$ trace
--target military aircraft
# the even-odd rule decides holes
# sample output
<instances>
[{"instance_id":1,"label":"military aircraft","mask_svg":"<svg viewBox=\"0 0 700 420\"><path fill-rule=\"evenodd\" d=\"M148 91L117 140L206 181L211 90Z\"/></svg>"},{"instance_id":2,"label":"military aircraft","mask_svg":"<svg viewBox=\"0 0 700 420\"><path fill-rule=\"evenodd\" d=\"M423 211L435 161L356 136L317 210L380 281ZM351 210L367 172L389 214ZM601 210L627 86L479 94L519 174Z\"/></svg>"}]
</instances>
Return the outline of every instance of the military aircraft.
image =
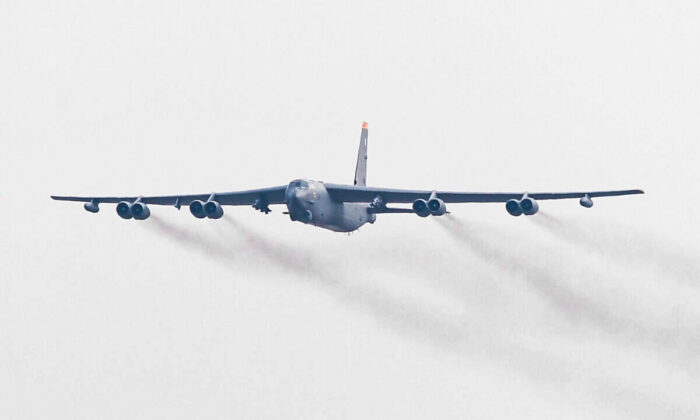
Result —
<instances>
[{"instance_id":1,"label":"military aircraft","mask_svg":"<svg viewBox=\"0 0 700 420\"><path fill-rule=\"evenodd\" d=\"M503 202L508 213L513 216L534 215L539 211L538 200L567 199L578 198L581 206L588 208L593 206L592 199L597 197L618 196L645 193L640 189L605 191L571 192L554 193L550 192L531 193L525 192L451 192L432 190L410 190L370 187L366 186L368 123L363 122L353 185L332 184L308 179L296 179L285 185L241 191L213 193L158 196L98 197L50 196L53 200L84 202L84 207L88 212L98 213L100 203L116 203L116 213L124 219L146 220L150 215L149 205L171 205L179 210L184 205L188 206L192 215L197 218L220 219L224 213L223 206L237 206L248 205L266 214L270 213L270 205L285 204L291 220L338 232L352 232L367 223L375 223L377 214L413 213L421 217L441 216L447 213L446 203L486 203ZM412 203L411 208L387 207L388 203Z\"/></svg>"}]
</instances>

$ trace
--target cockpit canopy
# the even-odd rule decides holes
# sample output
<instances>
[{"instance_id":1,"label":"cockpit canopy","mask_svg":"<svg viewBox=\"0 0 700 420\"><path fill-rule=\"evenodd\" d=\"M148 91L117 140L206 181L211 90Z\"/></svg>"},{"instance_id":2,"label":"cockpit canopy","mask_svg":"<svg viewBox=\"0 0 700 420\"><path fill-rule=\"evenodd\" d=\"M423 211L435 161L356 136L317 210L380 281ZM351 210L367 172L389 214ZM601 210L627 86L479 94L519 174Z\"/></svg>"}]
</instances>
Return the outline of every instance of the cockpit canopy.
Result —
<instances>
[{"instance_id":1,"label":"cockpit canopy","mask_svg":"<svg viewBox=\"0 0 700 420\"><path fill-rule=\"evenodd\" d=\"M308 182L304 180L295 180L291 182L290 181L289 187L292 188L296 188L307 189L308 187Z\"/></svg>"}]
</instances>

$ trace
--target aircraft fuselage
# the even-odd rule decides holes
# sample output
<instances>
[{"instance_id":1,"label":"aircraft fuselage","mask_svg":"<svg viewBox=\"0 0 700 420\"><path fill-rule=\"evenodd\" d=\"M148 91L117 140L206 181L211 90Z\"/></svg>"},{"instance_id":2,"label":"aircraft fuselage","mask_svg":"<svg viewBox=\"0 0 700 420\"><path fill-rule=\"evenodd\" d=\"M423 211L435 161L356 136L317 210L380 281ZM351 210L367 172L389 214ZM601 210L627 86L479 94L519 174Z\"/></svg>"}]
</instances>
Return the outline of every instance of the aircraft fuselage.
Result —
<instances>
[{"instance_id":1,"label":"aircraft fuselage","mask_svg":"<svg viewBox=\"0 0 700 420\"><path fill-rule=\"evenodd\" d=\"M374 223L376 215L368 212L369 203L344 203L333 199L322 182L312 180L300 179L289 182L285 194L285 199L291 220L338 232L352 232L366 223Z\"/></svg>"}]
</instances>

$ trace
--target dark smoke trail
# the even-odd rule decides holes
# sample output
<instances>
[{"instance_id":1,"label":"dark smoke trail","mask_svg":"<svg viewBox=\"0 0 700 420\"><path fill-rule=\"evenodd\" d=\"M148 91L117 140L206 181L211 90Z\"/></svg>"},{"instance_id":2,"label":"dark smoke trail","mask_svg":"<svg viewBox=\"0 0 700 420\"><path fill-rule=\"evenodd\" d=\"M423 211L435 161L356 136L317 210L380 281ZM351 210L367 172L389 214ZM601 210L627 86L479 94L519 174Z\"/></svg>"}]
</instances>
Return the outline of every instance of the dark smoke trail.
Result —
<instances>
[{"instance_id":1,"label":"dark smoke trail","mask_svg":"<svg viewBox=\"0 0 700 420\"><path fill-rule=\"evenodd\" d=\"M553 356L550 350L527 346L502 333L502 327L482 319L476 320L443 310L439 307L431 307L384 288L370 287L355 278L356 271L349 272L340 265L328 259L328 253L314 253L314 258L304 258L311 254L308 249L287 246L266 238L265 236L230 219L228 221L245 241L271 261L288 267L301 277L311 281L342 302L363 309L381 320L396 332L432 346L440 350L490 362L497 360L500 367L514 370L532 380L549 384L565 383L569 379L566 360ZM506 266L516 260L489 244L482 234L478 234L474 246L483 245L483 253L501 261ZM561 286L557 294L564 309L568 309L567 303L583 305L578 311L598 311L594 305L578 301L573 293ZM648 410L663 411L664 402L645 397L644 391L634 392L639 398L636 406L644 406ZM629 386L611 383L604 373L591 373L590 379L615 391ZM516 268L527 271L527 275L544 277L537 269L521 263ZM610 323L611 315L601 310L597 322ZM628 403L616 400L609 403L629 410ZM542 287L557 287L555 278L547 278L548 283ZM452 263L438 259L435 263ZM357 260L361 261L361 256L353 255ZM400 263L400 257L393 262Z\"/></svg>"},{"instance_id":2,"label":"dark smoke trail","mask_svg":"<svg viewBox=\"0 0 700 420\"><path fill-rule=\"evenodd\" d=\"M530 283L541 296L545 297L552 305L564 313L571 321L576 323L587 317L602 325L611 325L611 315L605 310L579 297L574 291L570 290L556 277L551 274L553 261L546 261L545 267L540 267L540 262L514 256L507 252L506 249L522 246L515 240L507 240L506 235L499 234L493 229L487 234L477 230L475 226L468 225L453 216L449 215L443 220L437 219L438 224L449 233L463 245L468 247L473 253L480 256L492 264L513 274L523 274L525 279Z\"/></svg>"},{"instance_id":3,"label":"dark smoke trail","mask_svg":"<svg viewBox=\"0 0 700 420\"><path fill-rule=\"evenodd\" d=\"M236 234L242 236L246 244L262 254L268 260L292 271L304 279L309 280L343 302L366 309L372 314L385 321L396 331L417 338L444 351L458 352L459 354L484 355L485 350L479 345L484 340L483 336L487 333L490 344L488 351L489 357L499 354L504 357L509 354L508 358L521 360L520 370L532 369L531 374L557 376L556 370L551 367L557 364L551 360L546 360L528 350L515 348L504 344L500 346L493 344L498 340L491 330L483 330L481 325L474 324L438 308L429 308L420 303L378 287L367 287L365 282L357 280L352 273L347 273L341 264L314 253L314 258L307 257L311 254L308 249L291 247L267 239L261 234L225 216L226 221L236 230Z\"/></svg>"},{"instance_id":4,"label":"dark smoke trail","mask_svg":"<svg viewBox=\"0 0 700 420\"><path fill-rule=\"evenodd\" d=\"M244 226L231 217L224 216L222 220L235 229L237 234L241 236L244 241L245 245L262 254L265 258L283 268L302 274L310 274L317 277L321 274L307 253L302 250L292 248L280 243L274 243L266 239L261 235Z\"/></svg>"},{"instance_id":5,"label":"dark smoke trail","mask_svg":"<svg viewBox=\"0 0 700 420\"><path fill-rule=\"evenodd\" d=\"M512 369L536 381L543 381L548 384L565 383L568 377L566 361L543 351L524 346L499 332L500 328L488 322L479 322L444 309L423 303L381 287L367 287L367 281L360 281L355 277L358 271L351 271L330 257L328 252L323 253L313 252L301 246L289 246L267 237L225 216L224 220L236 234L229 235L239 243L239 248L248 247L266 261L286 270L320 288L343 303L362 309L373 315L396 333L422 342L442 351L491 362L498 360L498 365L506 369ZM221 247L219 242L209 239L205 235L175 226L154 218L154 229L172 239L207 255L212 255L225 262L235 261L237 266L245 261L229 249ZM485 236L464 226L466 230L475 241L472 247L482 249L482 254L507 266L512 258L488 242ZM457 264L452 260L440 259L442 254L436 252L434 264ZM407 256L401 251L391 259L395 265L402 263ZM516 270L528 269L522 263ZM361 255L353 255L357 260L361 260Z\"/></svg>"},{"instance_id":6,"label":"dark smoke trail","mask_svg":"<svg viewBox=\"0 0 700 420\"><path fill-rule=\"evenodd\" d=\"M656 348L663 348L672 352L681 352L695 361L700 347L700 336L695 328L697 320L689 320L691 324L683 327L676 325L671 327L656 325L629 316L622 305L611 305L596 301L587 291L575 289L568 280L583 273L596 276L597 281L608 283L620 280L599 274L590 274L589 268L580 266L577 259L566 258L562 255L552 255L545 249L546 255L523 256L518 255L518 249L536 250L537 245L533 245L531 240L526 243L520 243L493 229L486 233L453 217L443 220L438 220L439 224L462 244L476 254L500 268L512 274L522 273L525 279L535 290L568 318L574 325L584 322L613 336L637 343L643 342Z\"/></svg>"},{"instance_id":7,"label":"dark smoke trail","mask_svg":"<svg viewBox=\"0 0 700 420\"><path fill-rule=\"evenodd\" d=\"M223 247L211 240L206 238L200 232L193 232L180 226L169 223L156 216L151 216L145 226L165 236L183 246L189 247L205 255L229 261L237 261L237 253L230 248Z\"/></svg>"},{"instance_id":8,"label":"dark smoke trail","mask_svg":"<svg viewBox=\"0 0 700 420\"><path fill-rule=\"evenodd\" d=\"M609 223L603 225L584 227L578 220L565 220L545 213L529 219L534 223L560 238L606 257L613 256L620 261L652 267L682 282L696 286L700 286L700 259L686 255L675 245L653 235L630 227L625 227Z\"/></svg>"}]
</instances>

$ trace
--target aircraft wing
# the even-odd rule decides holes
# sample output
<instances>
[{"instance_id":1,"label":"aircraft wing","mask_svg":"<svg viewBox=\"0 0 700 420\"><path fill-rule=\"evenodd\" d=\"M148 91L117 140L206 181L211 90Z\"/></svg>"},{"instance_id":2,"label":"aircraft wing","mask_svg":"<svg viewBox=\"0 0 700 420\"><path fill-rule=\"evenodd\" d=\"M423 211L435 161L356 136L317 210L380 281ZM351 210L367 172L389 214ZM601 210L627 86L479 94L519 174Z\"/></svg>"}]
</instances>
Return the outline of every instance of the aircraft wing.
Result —
<instances>
[{"instance_id":1,"label":"aircraft wing","mask_svg":"<svg viewBox=\"0 0 700 420\"><path fill-rule=\"evenodd\" d=\"M111 196L107 197L93 196L87 197L65 196L51 196L53 200L68 201L102 203L117 203L122 201L133 202L140 198L141 203L152 205L172 205L178 207L182 205L187 205L196 200L207 201L213 194L216 201L223 205L253 205L258 199L267 204L281 204L285 203L285 192L287 185L241 191L214 193L191 194L160 196L131 196L119 197Z\"/></svg>"},{"instance_id":2,"label":"aircraft wing","mask_svg":"<svg viewBox=\"0 0 700 420\"><path fill-rule=\"evenodd\" d=\"M637 194L644 194L642 190L634 189L632 190L592 191L570 192L538 192L534 193L518 192L460 192L436 191L436 196L446 203L487 203L506 202L511 199L521 199L526 193L531 199L541 200L580 198L587 196L591 198ZM362 202L371 203L378 195L385 203L409 203L419 199L428 199L434 191L424 190L410 190L356 186L332 184L324 184L331 197L337 201L350 202Z\"/></svg>"}]
</instances>

